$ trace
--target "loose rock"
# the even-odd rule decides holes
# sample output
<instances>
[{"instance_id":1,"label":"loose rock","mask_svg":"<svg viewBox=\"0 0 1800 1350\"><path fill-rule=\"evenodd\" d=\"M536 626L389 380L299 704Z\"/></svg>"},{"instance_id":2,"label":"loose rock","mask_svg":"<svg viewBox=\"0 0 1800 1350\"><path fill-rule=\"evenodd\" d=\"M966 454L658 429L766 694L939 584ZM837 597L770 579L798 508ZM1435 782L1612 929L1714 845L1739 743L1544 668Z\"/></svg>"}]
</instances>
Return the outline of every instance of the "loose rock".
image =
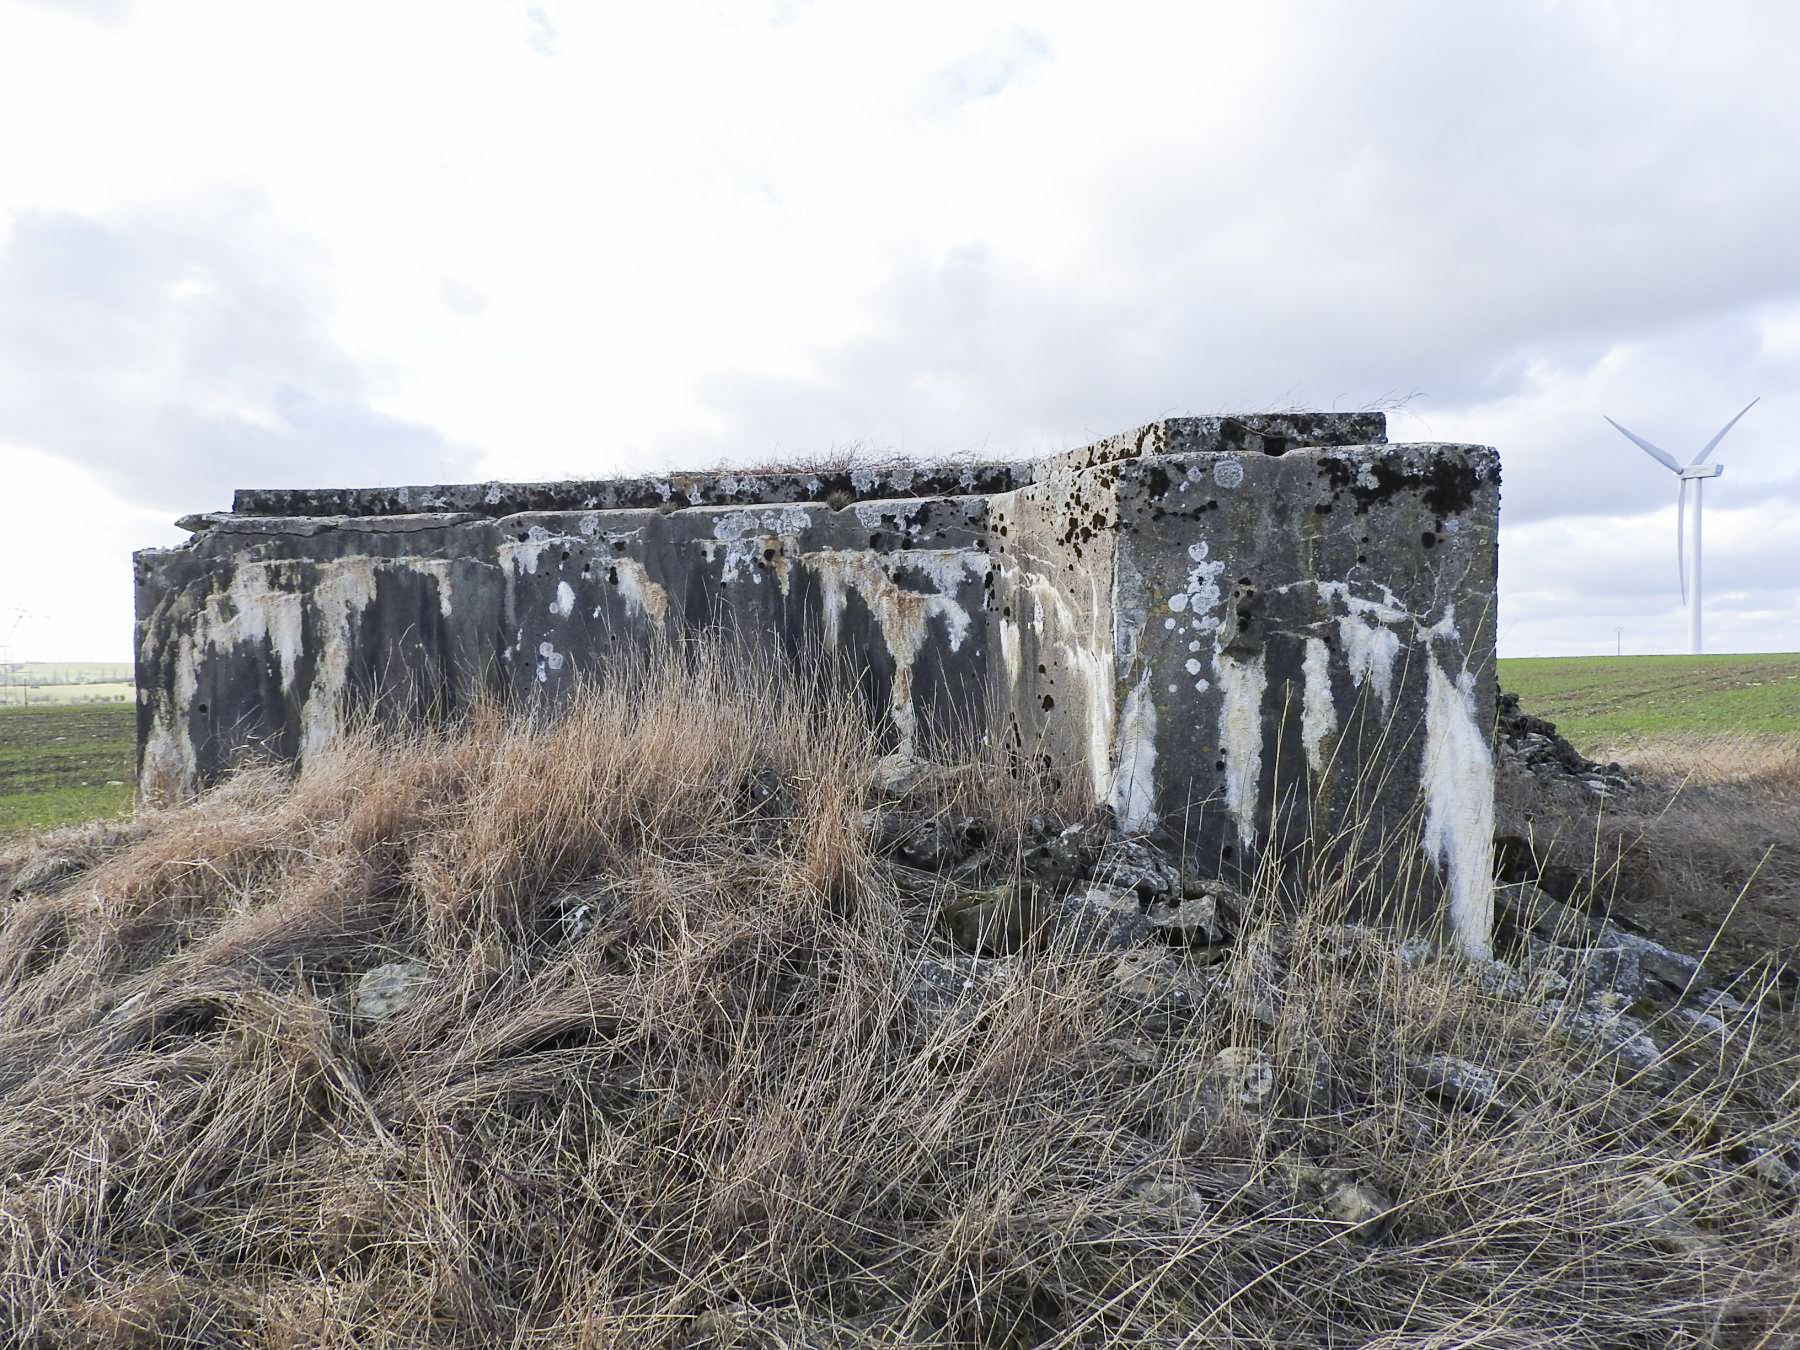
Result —
<instances>
[{"instance_id":1,"label":"loose rock","mask_svg":"<svg viewBox=\"0 0 1800 1350\"><path fill-rule=\"evenodd\" d=\"M415 1004L431 981L430 969L415 962L398 962L384 965L367 972L358 979L353 992L351 1004L353 1015L360 1022L373 1024L388 1020Z\"/></svg>"}]
</instances>

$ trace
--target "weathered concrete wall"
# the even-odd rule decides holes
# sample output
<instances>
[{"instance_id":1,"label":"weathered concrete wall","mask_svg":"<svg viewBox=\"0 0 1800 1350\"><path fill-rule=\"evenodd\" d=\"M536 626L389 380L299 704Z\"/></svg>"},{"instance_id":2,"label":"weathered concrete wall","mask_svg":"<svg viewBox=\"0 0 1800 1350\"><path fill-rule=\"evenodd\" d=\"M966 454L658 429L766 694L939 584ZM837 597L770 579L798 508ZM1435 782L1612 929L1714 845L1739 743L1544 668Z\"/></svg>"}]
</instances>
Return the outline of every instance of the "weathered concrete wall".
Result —
<instances>
[{"instance_id":1,"label":"weathered concrete wall","mask_svg":"<svg viewBox=\"0 0 1800 1350\"><path fill-rule=\"evenodd\" d=\"M848 658L897 748L919 753L951 726L985 728L1020 760L1073 776L1130 831L1157 831L1221 871L1244 871L1306 843L1327 848L1346 821L1362 821L1377 840L1422 811L1426 850L1445 881L1451 925L1469 951L1485 950L1490 901L1492 664L1498 458L1486 447L1387 444L1379 414L1176 418L1037 464L967 465L945 470L653 478L608 482L238 494L234 511L186 518L188 545L137 555L141 788L151 798L178 796L218 776L247 744L301 758L374 697L417 711L452 711L476 689L555 695L619 645L717 628L801 655L836 652Z\"/></svg>"}]
</instances>

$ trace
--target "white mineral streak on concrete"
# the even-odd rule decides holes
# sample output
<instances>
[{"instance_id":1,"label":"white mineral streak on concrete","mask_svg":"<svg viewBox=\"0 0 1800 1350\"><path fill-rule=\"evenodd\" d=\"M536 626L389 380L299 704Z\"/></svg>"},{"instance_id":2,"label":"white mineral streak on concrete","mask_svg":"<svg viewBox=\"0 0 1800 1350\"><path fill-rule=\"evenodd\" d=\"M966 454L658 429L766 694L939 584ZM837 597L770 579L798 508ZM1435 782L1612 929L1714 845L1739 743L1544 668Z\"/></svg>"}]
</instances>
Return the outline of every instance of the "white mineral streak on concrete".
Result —
<instances>
[{"instance_id":1,"label":"white mineral streak on concrete","mask_svg":"<svg viewBox=\"0 0 1800 1350\"><path fill-rule=\"evenodd\" d=\"M303 765L309 755L324 748L343 731L351 649L351 624L375 598L377 558L348 557L319 564L315 581L307 597L315 618L320 645L305 703L300 712L301 735L300 758Z\"/></svg>"},{"instance_id":2,"label":"white mineral streak on concrete","mask_svg":"<svg viewBox=\"0 0 1800 1350\"><path fill-rule=\"evenodd\" d=\"M405 557L393 561L417 573L429 576L435 581L440 616L447 619L453 615L453 597L450 579L450 564L446 558Z\"/></svg>"},{"instance_id":3,"label":"white mineral streak on concrete","mask_svg":"<svg viewBox=\"0 0 1800 1350\"><path fill-rule=\"evenodd\" d=\"M1434 624L1426 626L1420 621L1418 636L1422 639L1460 640L1460 633L1455 622L1455 604L1447 604L1444 616Z\"/></svg>"},{"instance_id":4,"label":"white mineral streak on concrete","mask_svg":"<svg viewBox=\"0 0 1800 1350\"><path fill-rule=\"evenodd\" d=\"M1443 870L1449 886L1451 924L1464 954L1473 959L1491 959L1494 769L1487 738L1475 716L1472 674L1465 673L1453 681L1433 657L1429 664L1422 788L1426 809L1423 849Z\"/></svg>"},{"instance_id":5,"label":"white mineral streak on concrete","mask_svg":"<svg viewBox=\"0 0 1800 1350\"><path fill-rule=\"evenodd\" d=\"M970 615L957 599L956 588L965 575L981 576L988 565L987 555L975 550L912 550L896 557L865 550L822 550L801 555L801 561L818 579L821 592L823 634L827 649L837 650L845 602L851 589L860 594L895 664L889 713L899 735L899 753L915 755L917 719L912 700L913 667L926 638L930 618L940 618L952 651L958 651L970 630ZM937 587L935 594L901 588L891 571L908 569L925 574Z\"/></svg>"},{"instance_id":6,"label":"white mineral streak on concrete","mask_svg":"<svg viewBox=\"0 0 1800 1350\"><path fill-rule=\"evenodd\" d=\"M180 635L176 647L172 698L157 701L153 711L152 725L146 737L140 779L141 790L151 802L165 804L177 801L194 783L195 758L185 711L192 706L197 693L196 635L193 628ZM150 652L140 653L140 659L148 659Z\"/></svg>"},{"instance_id":7,"label":"white mineral streak on concrete","mask_svg":"<svg viewBox=\"0 0 1800 1350\"><path fill-rule=\"evenodd\" d=\"M1264 654L1242 660L1224 651L1215 655L1215 669L1220 692L1219 749L1225 761L1225 803L1237 824L1239 839L1246 848L1254 846L1257 836L1256 823L1263 748L1261 708L1267 682Z\"/></svg>"},{"instance_id":8,"label":"white mineral streak on concrete","mask_svg":"<svg viewBox=\"0 0 1800 1350\"><path fill-rule=\"evenodd\" d=\"M229 654L239 645L267 645L280 669L283 694L291 694L303 643L303 624L306 600L299 587L297 563L239 561L232 571L226 589L209 591L192 623L175 645L173 697L156 706L145 744L142 782L146 793L160 800L173 800L194 785L195 758L186 712L197 700L200 662L213 651Z\"/></svg>"},{"instance_id":9,"label":"white mineral streak on concrete","mask_svg":"<svg viewBox=\"0 0 1800 1350\"><path fill-rule=\"evenodd\" d=\"M1331 689L1329 663L1330 652L1325 640L1309 636L1305 641L1302 669L1304 684L1301 721L1302 742L1310 770L1316 775L1323 771L1325 742L1337 728L1336 708Z\"/></svg>"},{"instance_id":10,"label":"white mineral streak on concrete","mask_svg":"<svg viewBox=\"0 0 1800 1350\"><path fill-rule=\"evenodd\" d=\"M1358 688L1369 687L1379 699L1384 717L1389 712L1392 696L1393 669L1401 644L1400 635L1392 628L1372 622L1359 614L1340 616L1337 622L1340 643L1353 684Z\"/></svg>"},{"instance_id":11,"label":"white mineral streak on concrete","mask_svg":"<svg viewBox=\"0 0 1800 1350\"><path fill-rule=\"evenodd\" d=\"M554 616L566 618L574 611L575 595L573 589L566 580L559 580L555 596L548 607L549 612Z\"/></svg>"},{"instance_id":12,"label":"white mineral streak on concrete","mask_svg":"<svg viewBox=\"0 0 1800 1350\"><path fill-rule=\"evenodd\" d=\"M1086 739L1086 757L1094 801L1107 804L1113 799L1115 690L1117 681L1115 654L1096 643L1099 588L1091 573L1082 569L1090 590L1086 614L1079 613L1049 576L1009 566L1002 573L1002 591L1012 596L1015 607L1023 613L1027 597L1032 611L1026 623L1038 637L1041 652L1057 654L1063 673L1080 684ZM1002 617L1002 645L1007 644L1006 620ZM1065 699L1059 707L1066 716L1069 705ZM1014 683L1026 675L1019 670Z\"/></svg>"},{"instance_id":13,"label":"white mineral streak on concrete","mask_svg":"<svg viewBox=\"0 0 1800 1350\"><path fill-rule=\"evenodd\" d=\"M1155 826L1155 779L1157 712L1150 689L1151 671L1146 667L1138 683L1127 696L1120 716L1117 737L1117 768L1114 777L1112 803L1120 828L1131 833L1148 831Z\"/></svg>"},{"instance_id":14,"label":"white mineral streak on concrete","mask_svg":"<svg viewBox=\"0 0 1800 1350\"><path fill-rule=\"evenodd\" d=\"M274 584L271 569L279 569L294 577L297 572L278 563L242 563L233 571L230 586L223 596L217 591L210 593L197 623L209 648L228 652L237 644L266 642L279 660L283 693L291 693L302 642L304 598L292 581L285 587ZM230 601L231 613L227 614L221 599Z\"/></svg>"},{"instance_id":15,"label":"white mineral streak on concrete","mask_svg":"<svg viewBox=\"0 0 1800 1350\"><path fill-rule=\"evenodd\" d=\"M998 623L1002 661L1009 685L1016 685L1020 677L1021 655L1021 631L1019 625L1011 619L1000 617Z\"/></svg>"},{"instance_id":16,"label":"white mineral streak on concrete","mask_svg":"<svg viewBox=\"0 0 1800 1350\"><path fill-rule=\"evenodd\" d=\"M1111 652L1093 650L1077 642L1059 644L1067 669L1074 673L1082 685L1087 725L1087 754L1094 800L1102 804L1112 798L1115 698L1114 664Z\"/></svg>"},{"instance_id":17,"label":"white mineral streak on concrete","mask_svg":"<svg viewBox=\"0 0 1800 1350\"><path fill-rule=\"evenodd\" d=\"M645 616L658 626L664 622L668 609L668 595L665 587L650 578L644 566L634 559L619 556L611 561L610 566L617 578L617 588L629 609Z\"/></svg>"}]
</instances>

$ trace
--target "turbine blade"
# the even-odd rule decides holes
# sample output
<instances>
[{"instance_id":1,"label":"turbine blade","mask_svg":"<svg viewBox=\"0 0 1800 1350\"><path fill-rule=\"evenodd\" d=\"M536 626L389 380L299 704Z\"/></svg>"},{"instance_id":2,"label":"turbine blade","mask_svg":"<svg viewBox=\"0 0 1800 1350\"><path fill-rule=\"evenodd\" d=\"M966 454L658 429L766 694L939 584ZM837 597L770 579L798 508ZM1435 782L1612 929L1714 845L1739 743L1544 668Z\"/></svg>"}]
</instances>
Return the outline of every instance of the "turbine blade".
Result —
<instances>
[{"instance_id":1,"label":"turbine blade","mask_svg":"<svg viewBox=\"0 0 1800 1350\"><path fill-rule=\"evenodd\" d=\"M1716 434L1690 463L1688 467L1696 467L1704 461L1722 439L1750 409L1760 400L1759 396L1754 399Z\"/></svg>"},{"instance_id":2,"label":"turbine blade","mask_svg":"<svg viewBox=\"0 0 1800 1350\"><path fill-rule=\"evenodd\" d=\"M1678 528L1677 532L1678 554L1678 565L1681 595L1684 606L1688 603L1685 564L1685 502L1690 480L1680 479L1678 491Z\"/></svg>"},{"instance_id":3,"label":"turbine blade","mask_svg":"<svg viewBox=\"0 0 1800 1350\"><path fill-rule=\"evenodd\" d=\"M1680 473L1682 466L1672 455L1625 428L1609 417L1604 418L1617 430L1672 471Z\"/></svg>"}]
</instances>

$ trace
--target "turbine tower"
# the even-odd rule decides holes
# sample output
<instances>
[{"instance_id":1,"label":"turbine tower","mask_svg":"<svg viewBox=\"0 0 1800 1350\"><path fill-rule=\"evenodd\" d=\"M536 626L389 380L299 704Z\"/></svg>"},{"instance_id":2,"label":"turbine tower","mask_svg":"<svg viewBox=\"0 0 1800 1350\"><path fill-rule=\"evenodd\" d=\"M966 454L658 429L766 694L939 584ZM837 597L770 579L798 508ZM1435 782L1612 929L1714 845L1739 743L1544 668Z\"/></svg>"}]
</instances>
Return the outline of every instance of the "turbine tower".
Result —
<instances>
[{"instance_id":1,"label":"turbine tower","mask_svg":"<svg viewBox=\"0 0 1800 1350\"><path fill-rule=\"evenodd\" d=\"M1703 483L1706 479L1721 476L1724 466L1702 464L1722 439L1760 398L1753 400L1721 429L1685 468L1674 456L1627 429L1609 417L1604 418L1626 437L1678 476L1678 562L1683 600L1687 607L1689 654L1699 655L1702 651L1701 618L1702 561L1701 555ZM1690 481L1695 491L1691 515L1687 510L1687 492Z\"/></svg>"}]
</instances>

